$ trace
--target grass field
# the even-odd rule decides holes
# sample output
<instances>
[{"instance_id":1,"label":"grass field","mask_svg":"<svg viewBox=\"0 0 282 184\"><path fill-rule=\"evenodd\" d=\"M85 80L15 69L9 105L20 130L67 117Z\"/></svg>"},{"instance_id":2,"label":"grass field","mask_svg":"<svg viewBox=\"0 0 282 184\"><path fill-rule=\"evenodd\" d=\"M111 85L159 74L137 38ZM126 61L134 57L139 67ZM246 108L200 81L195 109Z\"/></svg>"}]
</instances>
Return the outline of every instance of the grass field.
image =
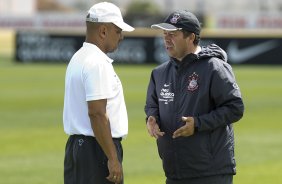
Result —
<instances>
[{"instance_id":1,"label":"grass field","mask_svg":"<svg viewBox=\"0 0 282 184\"><path fill-rule=\"evenodd\" d=\"M62 118L64 85L65 65L27 64L17 64L9 57L0 56L0 160L0 184L63 184L63 167L64 149L67 136L63 133ZM281 173L282 169L282 123L281 119L282 109L282 66L271 67L267 66L235 66L234 70L244 98L246 109L243 119L235 125L237 169L238 173L234 179L234 184L249 184L282 183ZM125 184L163 184L165 180L162 169L160 160L158 156L154 139L149 137L145 128L143 107L145 100L145 95L152 65L142 66L116 65L116 70L123 83L129 116L129 137L123 142L125 158L124 162Z\"/></svg>"}]
</instances>

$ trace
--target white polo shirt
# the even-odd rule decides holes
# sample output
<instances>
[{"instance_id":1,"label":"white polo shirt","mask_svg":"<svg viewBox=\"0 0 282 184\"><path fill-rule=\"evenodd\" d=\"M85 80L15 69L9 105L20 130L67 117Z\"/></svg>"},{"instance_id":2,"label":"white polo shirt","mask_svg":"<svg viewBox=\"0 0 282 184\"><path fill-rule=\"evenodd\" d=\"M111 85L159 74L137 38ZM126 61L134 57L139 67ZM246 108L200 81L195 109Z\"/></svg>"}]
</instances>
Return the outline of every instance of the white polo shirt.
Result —
<instances>
[{"instance_id":1,"label":"white polo shirt","mask_svg":"<svg viewBox=\"0 0 282 184\"><path fill-rule=\"evenodd\" d=\"M125 137L128 133L128 118L124 98L122 85L120 80L114 70L112 64L113 60L100 50L96 45L84 42L82 46L74 55L68 65L65 78L65 86L64 107L63 116L64 130L68 135L79 134L90 136L95 136L92 129L90 119L88 115L88 108L87 101L103 99L107 99L106 111L109 118L112 137L116 138Z\"/></svg>"}]
</instances>

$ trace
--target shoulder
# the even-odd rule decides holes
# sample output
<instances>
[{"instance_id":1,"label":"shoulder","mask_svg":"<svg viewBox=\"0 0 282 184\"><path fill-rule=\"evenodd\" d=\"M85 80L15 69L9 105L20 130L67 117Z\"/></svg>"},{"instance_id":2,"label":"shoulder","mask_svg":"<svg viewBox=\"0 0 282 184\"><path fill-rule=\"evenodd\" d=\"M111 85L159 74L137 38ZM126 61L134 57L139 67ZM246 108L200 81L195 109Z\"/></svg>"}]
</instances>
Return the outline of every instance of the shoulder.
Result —
<instances>
[{"instance_id":1,"label":"shoulder","mask_svg":"<svg viewBox=\"0 0 282 184\"><path fill-rule=\"evenodd\" d=\"M219 70L226 69L226 68L230 69L232 68L230 64L229 64L223 60L219 58L215 57L213 57L209 58L203 59L199 61L202 65L206 65L208 67L213 70Z\"/></svg>"},{"instance_id":2,"label":"shoulder","mask_svg":"<svg viewBox=\"0 0 282 184\"><path fill-rule=\"evenodd\" d=\"M95 76L98 78L107 76L112 74L112 68L113 68L111 63L107 62L108 61L102 58L99 58L91 56L87 58L86 58L83 65L82 71L82 75L87 76Z\"/></svg>"},{"instance_id":3,"label":"shoulder","mask_svg":"<svg viewBox=\"0 0 282 184\"><path fill-rule=\"evenodd\" d=\"M226 79L230 79L233 78L234 74L233 70L231 66L231 65L224 61L218 58L210 58L207 62L209 66L208 65L209 69L208 68L210 75L216 78Z\"/></svg>"}]
</instances>

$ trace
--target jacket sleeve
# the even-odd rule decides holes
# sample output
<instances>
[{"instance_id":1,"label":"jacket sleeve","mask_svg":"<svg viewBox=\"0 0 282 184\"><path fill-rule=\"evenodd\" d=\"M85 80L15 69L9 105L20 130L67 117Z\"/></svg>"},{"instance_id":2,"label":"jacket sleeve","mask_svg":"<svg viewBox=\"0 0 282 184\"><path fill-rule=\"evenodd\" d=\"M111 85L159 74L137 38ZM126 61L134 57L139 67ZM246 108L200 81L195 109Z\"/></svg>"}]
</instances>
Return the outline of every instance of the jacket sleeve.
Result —
<instances>
[{"instance_id":1,"label":"jacket sleeve","mask_svg":"<svg viewBox=\"0 0 282 184\"><path fill-rule=\"evenodd\" d=\"M213 105L214 103L214 108L208 114L204 114L199 116L195 118L195 125L198 131L212 130L220 126L228 125L237 121L241 119L243 115L244 110L244 106L240 90L236 82L235 77L232 70L230 65L226 63L221 62L219 65L215 66L211 76L210 91L210 95Z\"/></svg>"},{"instance_id":2,"label":"jacket sleeve","mask_svg":"<svg viewBox=\"0 0 282 184\"><path fill-rule=\"evenodd\" d=\"M159 121L159 108L158 99L156 91L156 83L153 72L155 71L152 71L149 83L147 90L146 102L145 107L146 119L146 121L149 116L154 116L156 119L158 123Z\"/></svg>"}]
</instances>

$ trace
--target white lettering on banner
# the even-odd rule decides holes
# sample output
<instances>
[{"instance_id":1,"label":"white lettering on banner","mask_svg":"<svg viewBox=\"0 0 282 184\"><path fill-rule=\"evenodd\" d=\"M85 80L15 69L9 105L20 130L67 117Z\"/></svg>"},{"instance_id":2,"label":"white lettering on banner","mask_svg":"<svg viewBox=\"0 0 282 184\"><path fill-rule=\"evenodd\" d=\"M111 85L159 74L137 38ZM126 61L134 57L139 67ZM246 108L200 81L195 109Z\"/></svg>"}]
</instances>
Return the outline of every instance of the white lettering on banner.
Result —
<instances>
[{"instance_id":1,"label":"white lettering on banner","mask_svg":"<svg viewBox=\"0 0 282 184\"><path fill-rule=\"evenodd\" d=\"M41 34L40 35L36 34L23 34L18 36L18 43L17 41L18 49L17 47L18 58L23 61L34 60L58 60L65 61L65 62L69 61L72 56L75 52L75 44L73 40L72 39L64 38L53 38L47 35Z\"/></svg>"},{"instance_id":2,"label":"white lettering on banner","mask_svg":"<svg viewBox=\"0 0 282 184\"><path fill-rule=\"evenodd\" d=\"M163 63L169 60L169 56L167 54L164 44L163 38L161 37L156 37L154 40L154 48L155 46L154 58L157 62L158 63Z\"/></svg>"},{"instance_id":3,"label":"white lettering on banner","mask_svg":"<svg viewBox=\"0 0 282 184\"><path fill-rule=\"evenodd\" d=\"M137 63L145 63L147 59L147 55L146 48L145 50L146 45L145 41L141 40L131 39L133 40L126 40L126 39L122 41L115 52L108 54L111 59L121 61L124 63L132 63L130 62Z\"/></svg>"}]
</instances>

